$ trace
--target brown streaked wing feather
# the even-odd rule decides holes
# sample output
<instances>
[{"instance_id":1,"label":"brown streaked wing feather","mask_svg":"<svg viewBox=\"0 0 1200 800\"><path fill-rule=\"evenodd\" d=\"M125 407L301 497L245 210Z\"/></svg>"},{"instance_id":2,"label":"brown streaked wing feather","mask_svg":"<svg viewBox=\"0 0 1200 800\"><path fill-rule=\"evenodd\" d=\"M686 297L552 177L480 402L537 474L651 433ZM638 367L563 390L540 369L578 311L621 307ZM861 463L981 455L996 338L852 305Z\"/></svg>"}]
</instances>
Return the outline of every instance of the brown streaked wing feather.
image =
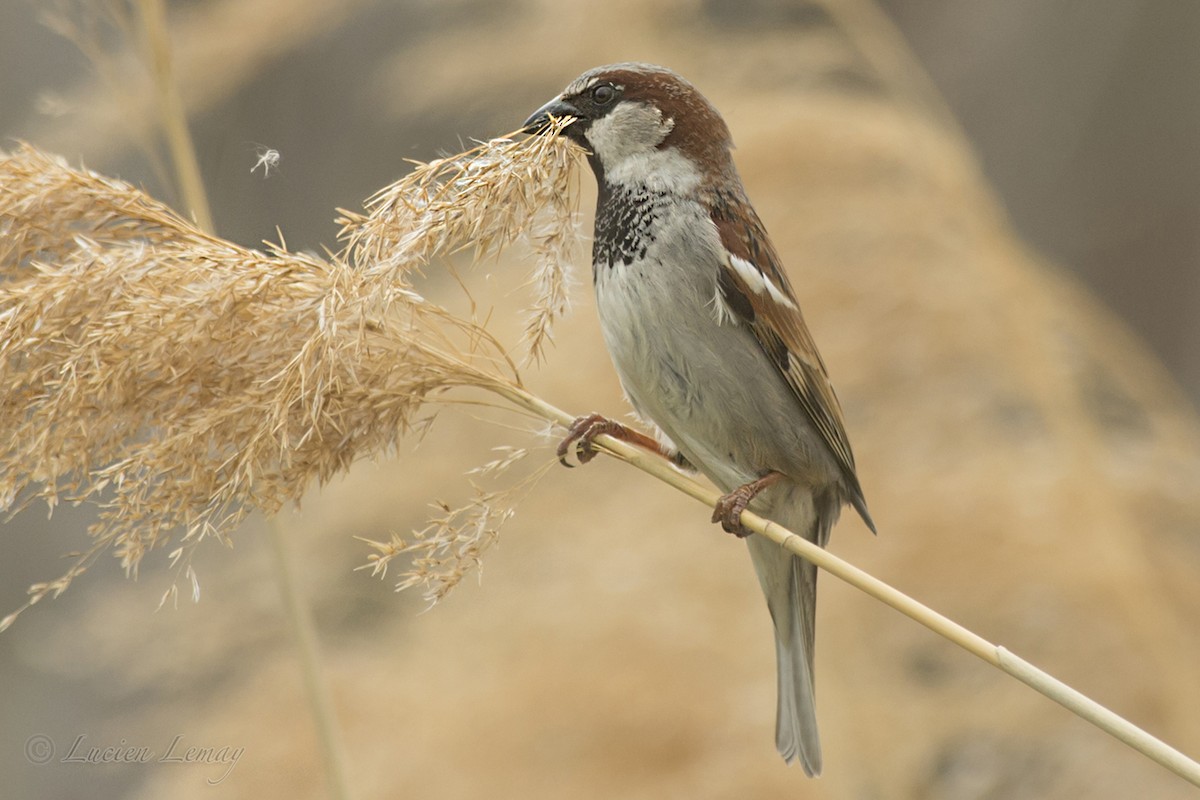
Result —
<instances>
[{"instance_id":1,"label":"brown streaked wing feather","mask_svg":"<svg viewBox=\"0 0 1200 800\"><path fill-rule=\"evenodd\" d=\"M841 408L816 345L800 313L795 294L761 222L742 193L716 191L712 196L711 213L722 243L728 252L752 264L794 304L796 308L788 308L752 290L730 265L725 265L719 278L719 288L729 308L749 326L774 365L778 368L839 465L852 503L872 530L874 526L867 512L844 422Z\"/></svg>"}]
</instances>

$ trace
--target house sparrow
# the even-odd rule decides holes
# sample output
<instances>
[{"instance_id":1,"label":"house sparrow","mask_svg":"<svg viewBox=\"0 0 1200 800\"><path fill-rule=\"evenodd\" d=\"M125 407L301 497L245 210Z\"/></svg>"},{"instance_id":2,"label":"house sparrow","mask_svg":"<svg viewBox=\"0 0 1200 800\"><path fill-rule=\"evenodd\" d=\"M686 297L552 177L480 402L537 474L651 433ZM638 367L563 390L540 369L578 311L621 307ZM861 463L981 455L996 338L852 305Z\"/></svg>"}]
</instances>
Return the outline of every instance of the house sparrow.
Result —
<instances>
[{"instance_id":1,"label":"house sparrow","mask_svg":"<svg viewBox=\"0 0 1200 800\"><path fill-rule=\"evenodd\" d=\"M667 68L627 62L588 70L525 122L527 132L542 132L552 117L576 119L561 132L585 148L599 187L593 248L593 280L604 339L624 389L638 415L656 428L654 438L595 414L577 420L558 449L561 460L573 447L582 463L594 456L590 440L604 432L659 452L681 467L694 466L725 492L712 518L728 531L746 536L739 517L747 507L824 547L843 503L851 503L874 532L856 473L840 407L779 258L746 195L731 157L731 134L719 113L693 86ZM762 536L749 536L747 544L774 623L778 672L777 748L788 764L798 759L808 775L819 775L822 761L815 717L813 668L816 568Z\"/></svg>"}]
</instances>

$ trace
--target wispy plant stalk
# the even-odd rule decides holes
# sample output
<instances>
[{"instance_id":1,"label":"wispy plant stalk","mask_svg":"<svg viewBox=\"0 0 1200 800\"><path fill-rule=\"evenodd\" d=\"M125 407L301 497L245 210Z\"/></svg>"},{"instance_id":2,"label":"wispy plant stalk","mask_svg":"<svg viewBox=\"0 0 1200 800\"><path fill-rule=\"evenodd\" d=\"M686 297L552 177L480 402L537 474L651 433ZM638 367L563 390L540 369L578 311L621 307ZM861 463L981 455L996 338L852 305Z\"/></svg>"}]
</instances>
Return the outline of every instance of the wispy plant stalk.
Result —
<instances>
[{"instance_id":1,"label":"wispy plant stalk","mask_svg":"<svg viewBox=\"0 0 1200 800\"><path fill-rule=\"evenodd\" d=\"M214 232L213 220L187 118L185 105L179 93L178 82L174 79L173 54L166 22L165 3L161 0L137 0L145 51L144 57L154 84L158 101L159 116L175 170L178 186L185 205L201 229Z\"/></svg>"}]
</instances>

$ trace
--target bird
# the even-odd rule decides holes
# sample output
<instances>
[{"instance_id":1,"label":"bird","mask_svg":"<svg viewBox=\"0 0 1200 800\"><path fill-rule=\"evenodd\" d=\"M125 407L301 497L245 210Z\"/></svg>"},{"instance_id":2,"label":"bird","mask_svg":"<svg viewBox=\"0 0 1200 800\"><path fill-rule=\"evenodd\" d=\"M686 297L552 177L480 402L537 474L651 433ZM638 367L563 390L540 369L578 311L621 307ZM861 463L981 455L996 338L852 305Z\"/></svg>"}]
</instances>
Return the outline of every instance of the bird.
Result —
<instances>
[{"instance_id":1,"label":"bird","mask_svg":"<svg viewBox=\"0 0 1200 800\"><path fill-rule=\"evenodd\" d=\"M777 661L776 747L788 765L798 760L808 776L820 775L822 760L816 717L813 667L816 567L764 537L749 535L740 522L747 508L824 547L843 505L850 503L873 533L875 528L860 485L841 407L777 252L749 200L733 160L731 132L719 112L692 84L668 68L642 63L619 63L587 70L525 121L523 132L545 135L554 120L571 120L556 132L583 147L598 187L593 242L593 285L603 338L625 394L651 435L596 413L576 419L557 449L563 464L572 450L581 464L594 458L593 438L605 433L660 454L682 469L701 472L723 492L711 519L745 540L773 622Z\"/></svg>"}]
</instances>

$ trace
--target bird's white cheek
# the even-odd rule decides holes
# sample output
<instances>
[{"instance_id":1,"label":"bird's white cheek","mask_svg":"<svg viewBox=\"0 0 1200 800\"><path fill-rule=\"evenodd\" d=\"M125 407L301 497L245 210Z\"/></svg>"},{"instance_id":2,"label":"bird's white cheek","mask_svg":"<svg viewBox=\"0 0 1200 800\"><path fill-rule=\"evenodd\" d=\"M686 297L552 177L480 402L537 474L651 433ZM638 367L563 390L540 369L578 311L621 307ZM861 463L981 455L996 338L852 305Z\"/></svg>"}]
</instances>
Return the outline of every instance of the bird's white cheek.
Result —
<instances>
[{"instance_id":1,"label":"bird's white cheek","mask_svg":"<svg viewBox=\"0 0 1200 800\"><path fill-rule=\"evenodd\" d=\"M624 103L591 124L585 136L604 167L606 181L612 186L644 186L653 192L680 194L694 190L700 181L700 174L695 165L675 148L658 147L674 127L673 120L663 118L659 109L640 103Z\"/></svg>"},{"instance_id":2,"label":"bird's white cheek","mask_svg":"<svg viewBox=\"0 0 1200 800\"><path fill-rule=\"evenodd\" d=\"M634 102L622 102L607 114L594 121L585 135L594 151L607 166L635 154L652 150L660 144L671 131L674 122L664 119L660 110L647 104Z\"/></svg>"}]
</instances>

